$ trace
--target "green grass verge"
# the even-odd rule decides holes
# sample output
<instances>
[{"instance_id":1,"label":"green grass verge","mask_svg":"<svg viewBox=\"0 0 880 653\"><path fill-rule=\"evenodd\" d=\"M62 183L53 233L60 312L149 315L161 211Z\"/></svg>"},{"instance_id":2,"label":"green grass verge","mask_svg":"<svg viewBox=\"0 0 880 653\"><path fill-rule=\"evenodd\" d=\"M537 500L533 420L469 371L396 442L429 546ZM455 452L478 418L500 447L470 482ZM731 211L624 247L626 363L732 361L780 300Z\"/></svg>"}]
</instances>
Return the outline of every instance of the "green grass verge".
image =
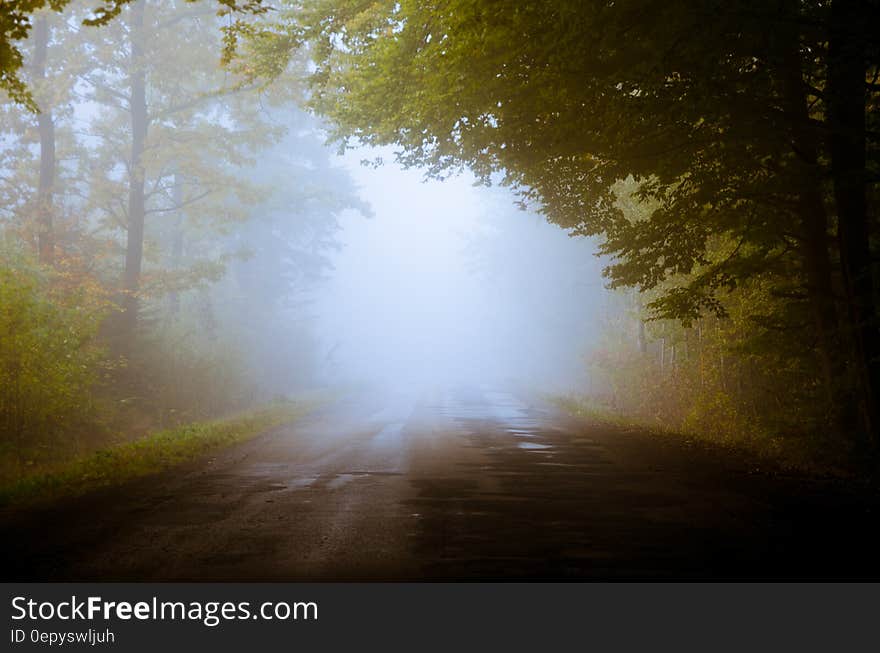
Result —
<instances>
[{"instance_id":1,"label":"green grass verge","mask_svg":"<svg viewBox=\"0 0 880 653\"><path fill-rule=\"evenodd\" d=\"M217 449L250 439L272 428L295 420L315 407L315 401L280 402L227 419L192 424L157 432L132 442L104 448L59 464L50 469L18 479L0 488L0 505L7 506L33 503L82 494L95 489L118 484L129 480L163 471Z\"/></svg>"},{"instance_id":2,"label":"green grass verge","mask_svg":"<svg viewBox=\"0 0 880 653\"><path fill-rule=\"evenodd\" d=\"M571 415L576 417L585 418L622 427L629 427L636 426L643 428L649 426L643 423L638 424L633 420L628 420L621 415L599 405L585 398L568 395L544 395L544 399Z\"/></svg>"},{"instance_id":3,"label":"green grass verge","mask_svg":"<svg viewBox=\"0 0 880 653\"><path fill-rule=\"evenodd\" d=\"M762 468L774 468L782 471L816 476L845 478L852 476L852 472L839 454L835 456L822 450L819 446L805 438L789 439L744 431L739 437L720 436L716 433L678 429L662 423L622 414L587 398L568 395L544 395L545 399L574 417L627 430L637 430L653 436L665 437L691 446L695 445L716 450L723 450L740 454Z\"/></svg>"}]
</instances>

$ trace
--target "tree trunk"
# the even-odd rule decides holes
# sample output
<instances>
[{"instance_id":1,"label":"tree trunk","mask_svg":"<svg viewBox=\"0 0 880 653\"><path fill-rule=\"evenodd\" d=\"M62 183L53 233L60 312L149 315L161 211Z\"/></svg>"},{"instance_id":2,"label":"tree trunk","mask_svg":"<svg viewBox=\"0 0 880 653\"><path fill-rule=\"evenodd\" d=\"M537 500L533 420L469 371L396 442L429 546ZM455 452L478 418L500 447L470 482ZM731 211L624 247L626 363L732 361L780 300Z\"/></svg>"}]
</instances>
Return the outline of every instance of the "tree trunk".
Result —
<instances>
[{"instance_id":1,"label":"tree trunk","mask_svg":"<svg viewBox=\"0 0 880 653\"><path fill-rule=\"evenodd\" d=\"M666 342L665 338L660 338L659 343L659 362L661 375L665 370L665 349L666 347L665 342Z\"/></svg>"},{"instance_id":2,"label":"tree trunk","mask_svg":"<svg viewBox=\"0 0 880 653\"><path fill-rule=\"evenodd\" d=\"M146 76L144 56L144 20L145 0L137 0L130 5L130 57L129 66L131 146L129 188L127 242L123 283L124 290L123 341L130 339L137 324L138 300L142 266L145 216L145 174L143 157L148 125L146 98Z\"/></svg>"},{"instance_id":3,"label":"tree trunk","mask_svg":"<svg viewBox=\"0 0 880 653\"><path fill-rule=\"evenodd\" d=\"M831 168L838 219L838 234L841 262L850 323L856 350L856 359L864 432L870 443L877 444L877 394L880 389L880 333L877 328L866 203L866 138L865 131L866 109L866 32L870 24L861 0L835 0L831 3L828 62L828 118L830 125Z\"/></svg>"},{"instance_id":4,"label":"tree trunk","mask_svg":"<svg viewBox=\"0 0 880 653\"><path fill-rule=\"evenodd\" d=\"M45 94L41 101L37 118L40 143L40 156L39 177L37 194L38 242L39 260L45 264L51 264L54 257L54 235L53 216L54 190L56 171L56 158L55 127L51 105ZM43 17L36 20L33 29L34 47L33 74L38 85L45 80L47 55L50 32L47 19Z\"/></svg>"},{"instance_id":5,"label":"tree trunk","mask_svg":"<svg viewBox=\"0 0 880 653\"><path fill-rule=\"evenodd\" d=\"M175 208L172 229L171 258L170 262L172 270L178 270L182 267L183 247L183 205L184 199L182 175L178 172L174 176L173 201ZM180 308L180 301L179 292L175 287L169 294L169 311L172 316L178 316Z\"/></svg>"},{"instance_id":6,"label":"tree trunk","mask_svg":"<svg viewBox=\"0 0 880 653\"><path fill-rule=\"evenodd\" d=\"M647 354L647 340L646 333L645 324L644 320L640 318L638 321L638 333L637 340L639 352L643 356Z\"/></svg>"},{"instance_id":7,"label":"tree trunk","mask_svg":"<svg viewBox=\"0 0 880 653\"><path fill-rule=\"evenodd\" d=\"M647 355L648 346L645 321L643 318L643 304L640 292L634 290L635 307L637 314L638 325L637 338L637 345L641 355Z\"/></svg>"},{"instance_id":8,"label":"tree trunk","mask_svg":"<svg viewBox=\"0 0 880 653\"><path fill-rule=\"evenodd\" d=\"M782 94L782 106L788 128L788 138L794 154L794 190L802 240L801 259L817 342L817 351L822 373L826 400L831 414L840 414L841 404L840 390L843 371L840 353L839 321L833 288L831 259L829 249L829 227L821 184L822 177L818 161L818 133L810 120L797 20L799 2L787 0L782 7L781 19L776 31L779 53L779 72Z\"/></svg>"}]
</instances>

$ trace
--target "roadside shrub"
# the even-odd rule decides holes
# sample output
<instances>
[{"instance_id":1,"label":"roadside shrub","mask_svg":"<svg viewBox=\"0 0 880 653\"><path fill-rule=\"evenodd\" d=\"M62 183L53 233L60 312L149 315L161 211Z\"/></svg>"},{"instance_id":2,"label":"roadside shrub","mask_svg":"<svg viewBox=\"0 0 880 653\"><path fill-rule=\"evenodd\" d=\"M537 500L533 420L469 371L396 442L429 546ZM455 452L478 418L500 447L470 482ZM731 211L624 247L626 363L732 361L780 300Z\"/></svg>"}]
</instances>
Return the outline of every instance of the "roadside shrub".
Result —
<instances>
[{"instance_id":1,"label":"roadside shrub","mask_svg":"<svg viewBox=\"0 0 880 653\"><path fill-rule=\"evenodd\" d=\"M668 319L638 324L645 314L637 308L612 314L603 330L601 345L586 359L595 389L589 398L598 410L604 410L646 426L720 444L739 447L801 467L844 468L849 451L834 434L831 417L819 386L816 361L798 351L799 343L794 330L768 327L741 307L768 305L774 298L761 287L742 287L728 296L729 314L728 318L702 317L689 326Z\"/></svg>"},{"instance_id":2,"label":"roadside shrub","mask_svg":"<svg viewBox=\"0 0 880 653\"><path fill-rule=\"evenodd\" d=\"M36 446L57 443L87 419L93 406L92 386L103 358L103 352L96 342L97 327L103 314L102 308L86 287L72 287L64 272L42 268L20 252L0 251L0 436L3 447L28 456Z\"/></svg>"},{"instance_id":3,"label":"roadside shrub","mask_svg":"<svg viewBox=\"0 0 880 653\"><path fill-rule=\"evenodd\" d=\"M140 430L163 428L196 420L211 419L243 409L252 403L252 383L239 350L227 337L209 338L193 321L182 320L155 326L146 324L137 335L122 374L129 382L122 384L127 394L118 398L119 416L132 436Z\"/></svg>"}]
</instances>

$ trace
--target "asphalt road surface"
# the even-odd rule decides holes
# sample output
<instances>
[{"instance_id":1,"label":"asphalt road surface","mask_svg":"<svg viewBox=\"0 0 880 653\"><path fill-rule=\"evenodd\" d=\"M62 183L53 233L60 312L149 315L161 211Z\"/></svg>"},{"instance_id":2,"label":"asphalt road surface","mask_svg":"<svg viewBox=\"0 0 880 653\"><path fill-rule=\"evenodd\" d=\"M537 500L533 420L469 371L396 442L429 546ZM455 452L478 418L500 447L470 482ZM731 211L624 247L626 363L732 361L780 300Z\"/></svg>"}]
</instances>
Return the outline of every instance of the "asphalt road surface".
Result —
<instances>
[{"instance_id":1,"label":"asphalt road surface","mask_svg":"<svg viewBox=\"0 0 880 653\"><path fill-rule=\"evenodd\" d=\"M465 389L418 397L363 395L349 397L298 422L173 471L36 510L0 515L0 553L6 580L340 580L662 578L880 578L877 498L863 487L847 483L787 476L762 470L731 454L711 451L668 438L576 420L537 400L483 389Z\"/></svg>"}]
</instances>

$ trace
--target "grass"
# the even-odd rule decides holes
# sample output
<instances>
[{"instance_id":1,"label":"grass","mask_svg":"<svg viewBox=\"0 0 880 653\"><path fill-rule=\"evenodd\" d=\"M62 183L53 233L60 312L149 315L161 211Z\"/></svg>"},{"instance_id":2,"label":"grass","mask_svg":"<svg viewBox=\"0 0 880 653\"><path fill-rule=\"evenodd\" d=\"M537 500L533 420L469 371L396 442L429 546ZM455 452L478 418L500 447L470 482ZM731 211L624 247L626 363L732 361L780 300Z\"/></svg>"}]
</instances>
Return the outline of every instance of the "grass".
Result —
<instances>
[{"instance_id":1,"label":"grass","mask_svg":"<svg viewBox=\"0 0 880 653\"><path fill-rule=\"evenodd\" d=\"M849 475L843 462L820 455L813 447L801 440L793 440L746 432L737 437L721 436L717 433L677 429L657 421L631 416L615 411L588 398L572 396L549 395L545 398L572 416L625 429L637 429L653 435L679 440L687 444L729 451L744 455L756 463L767 464L788 472L822 476L844 477Z\"/></svg>"},{"instance_id":2,"label":"grass","mask_svg":"<svg viewBox=\"0 0 880 653\"><path fill-rule=\"evenodd\" d=\"M621 415L585 398L576 397L571 395L546 395L545 399L557 406L572 416L591 419L597 421L618 426L637 426L634 421L626 419ZM642 424L638 427L647 426Z\"/></svg>"},{"instance_id":3,"label":"grass","mask_svg":"<svg viewBox=\"0 0 880 653\"><path fill-rule=\"evenodd\" d=\"M137 440L97 450L91 453L60 463L49 469L19 478L0 487L0 505L16 505L33 503L80 495L92 490L113 485L166 470L211 451L250 439L272 428L299 419L316 405L313 401L279 402L227 419L192 424L156 432Z\"/></svg>"}]
</instances>

